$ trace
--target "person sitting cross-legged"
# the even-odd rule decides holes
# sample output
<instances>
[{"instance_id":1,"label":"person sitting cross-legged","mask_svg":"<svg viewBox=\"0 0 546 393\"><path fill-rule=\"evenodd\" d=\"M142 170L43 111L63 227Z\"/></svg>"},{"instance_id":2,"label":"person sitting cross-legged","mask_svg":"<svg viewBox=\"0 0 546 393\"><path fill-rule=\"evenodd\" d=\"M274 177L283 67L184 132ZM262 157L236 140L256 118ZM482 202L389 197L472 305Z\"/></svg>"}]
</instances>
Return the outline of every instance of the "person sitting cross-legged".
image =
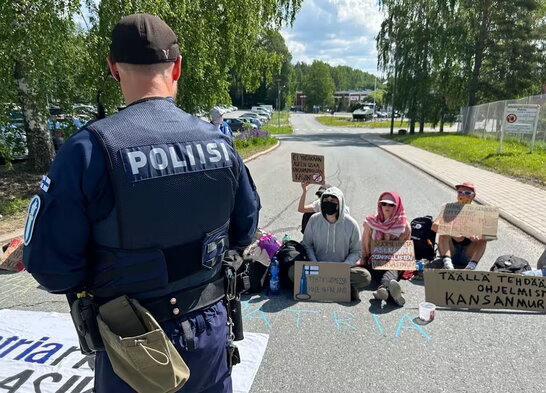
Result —
<instances>
[{"instance_id":1,"label":"person sitting cross-legged","mask_svg":"<svg viewBox=\"0 0 546 393\"><path fill-rule=\"evenodd\" d=\"M364 221L364 232L362 238L363 261L368 261L372 253L371 240L410 240L411 231L400 196L394 192L385 192L380 195L377 206L377 214L367 216ZM399 282L402 271L392 270L376 270L369 267L372 277L381 284L373 294L375 299L387 301L390 297L398 306L403 306L405 302Z\"/></svg>"},{"instance_id":2,"label":"person sitting cross-legged","mask_svg":"<svg viewBox=\"0 0 546 393\"><path fill-rule=\"evenodd\" d=\"M461 269L474 270L483 256L486 249L486 241L483 236L469 236L471 237L459 236L454 237L447 235L439 235L438 243L438 247L441 258L430 263L427 268ZM474 199L476 195L476 189L473 183L469 182L464 182L455 186L457 193L457 203L470 204ZM432 226L432 230L437 231L439 217L437 217Z\"/></svg>"},{"instance_id":3,"label":"person sitting cross-legged","mask_svg":"<svg viewBox=\"0 0 546 393\"><path fill-rule=\"evenodd\" d=\"M360 260L361 254L360 231L358 224L346 211L343 192L334 186L324 191L320 199L321 211L310 218L304 233L303 242L309 261L322 262L343 262L351 265L350 279L351 283L351 300L359 300L359 292L371 283L371 276L368 270L361 266L355 266ZM289 277L293 280L293 268L289 273Z\"/></svg>"}]
</instances>

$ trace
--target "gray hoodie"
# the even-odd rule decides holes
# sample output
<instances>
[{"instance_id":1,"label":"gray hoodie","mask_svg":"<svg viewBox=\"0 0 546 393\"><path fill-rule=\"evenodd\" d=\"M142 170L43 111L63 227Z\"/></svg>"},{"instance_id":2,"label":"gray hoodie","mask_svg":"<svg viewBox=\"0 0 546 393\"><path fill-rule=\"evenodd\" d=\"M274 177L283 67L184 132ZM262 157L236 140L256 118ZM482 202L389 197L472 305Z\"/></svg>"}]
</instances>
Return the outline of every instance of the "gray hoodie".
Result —
<instances>
[{"instance_id":1,"label":"gray hoodie","mask_svg":"<svg viewBox=\"0 0 546 393\"><path fill-rule=\"evenodd\" d=\"M327 195L331 195L336 196L339 202L338 208L339 214L338 220L334 223L328 222L321 212L316 213L310 218L304 233L303 243L310 261L343 262L353 265L361 256L361 237L360 228L355 220L345 211L345 201L342 191L335 187L330 187L321 197L321 201Z\"/></svg>"}]
</instances>

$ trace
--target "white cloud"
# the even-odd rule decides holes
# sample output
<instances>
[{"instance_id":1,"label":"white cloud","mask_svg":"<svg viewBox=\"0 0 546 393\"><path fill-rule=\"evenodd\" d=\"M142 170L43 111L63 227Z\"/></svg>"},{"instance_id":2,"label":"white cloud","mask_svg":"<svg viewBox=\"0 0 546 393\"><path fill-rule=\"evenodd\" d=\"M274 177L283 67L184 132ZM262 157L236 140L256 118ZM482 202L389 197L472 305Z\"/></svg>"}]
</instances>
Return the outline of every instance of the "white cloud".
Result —
<instances>
[{"instance_id":1,"label":"white cloud","mask_svg":"<svg viewBox=\"0 0 546 393\"><path fill-rule=\"evenodd\" d=\"M375 37L379 31L383 16L377 4L377 0L305 0L292 28L286 28L281 31L288 47L292 54L294 62L301 61L310 63L315 59L325 61L332 65L348 65L368 72L377 73L377 52L375 44Z\"/></svg>"}]
</instances>

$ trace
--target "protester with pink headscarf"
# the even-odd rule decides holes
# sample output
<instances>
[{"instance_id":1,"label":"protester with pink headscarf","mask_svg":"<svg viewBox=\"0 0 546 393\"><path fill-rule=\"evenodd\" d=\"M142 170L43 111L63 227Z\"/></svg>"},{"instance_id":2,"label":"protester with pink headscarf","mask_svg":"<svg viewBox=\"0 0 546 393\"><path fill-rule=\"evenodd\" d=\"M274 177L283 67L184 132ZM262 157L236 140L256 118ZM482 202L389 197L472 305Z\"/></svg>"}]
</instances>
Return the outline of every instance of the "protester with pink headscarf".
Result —
<instances>
[{"instance_id":1,"label":"protester with pink headscarf","mask_svg":"<svg viewBox=\"0 0 546 393\"><path fill-rule=\"evenodd\" d=\"M410 240L411 231L400 196L394 192L385 192L380 195L377 205L377 214L367 216L364 220L364 232L362 238L362 260L366 263L371 254L371 240ZM403 306L405 302L399 282L401 271L389 270L373 270L370 265L369 269L373 278L380 282L380 286L373 294L375 299L388 301L389 297L399 306Z\"/></svg>"}]
</instances>

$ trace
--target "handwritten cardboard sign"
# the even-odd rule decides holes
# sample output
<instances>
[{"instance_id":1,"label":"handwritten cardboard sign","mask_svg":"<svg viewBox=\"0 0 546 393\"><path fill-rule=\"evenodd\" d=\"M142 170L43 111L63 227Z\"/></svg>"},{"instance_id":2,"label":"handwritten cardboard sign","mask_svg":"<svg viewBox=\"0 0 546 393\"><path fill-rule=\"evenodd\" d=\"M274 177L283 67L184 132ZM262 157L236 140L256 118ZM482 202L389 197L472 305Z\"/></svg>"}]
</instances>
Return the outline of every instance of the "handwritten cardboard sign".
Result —
<instances>
[{"instance_id":1,"label":"handwritten cardboard sign","mask_svg":"<svg viewBox=\"0 0 546 393\"><path fill-rule=\"evenodd\" d=\"M311 184L325 184L325 175L324 156L320 155L312 155L296 153L292 153L291 157L292 163L292 178L293 182L307 182Z\"/></svg>"},{"instance_id":2,"label":"handwritten cardboard sign","mask_svg":"<svg viewBox=\"0 0 546 393\"><path fill-rule=\"evenodd\" d=\"M482 236L493 239L497 239L497 232L499 213L498 207L476 205L472 204L450 203L443 206L439 216L436 222L438 226L437 234L441 235L460 236Z\"/></svg>"},{"instance_id":3,"label":"handwritten cardboard sign","mask_svg":"<svg viewBox=\"0 0 546 393\"><path fill-rule=\"evenodd\" d=\"M23 247L24 247L22 239L18 238L15 238L11 240L9 245L6 251L0 258L0 269L20 272L24 270L23 259Z\"/></svg>"},{"instance_id":4,"label":"handwritten cardboard sign","mask_svg":"<svg viewBox=\"0 0 546 393\"><path fill-rule=\"evenodd\" d=\"M507 309L546 312L546 277L537 277L506 273L456 270L425 269L424 273L426 301L433 303L439 306L454 308L483 309Z\"/></svg>"},{"instance_id":5,"label":"handwritten cardboard sign","mask_svg":"<svg viewBox=\"0 0 546 393\"><path fill-rule=\"evenodd\" d=\"M296 261L294 273L294 300L304 300L334 302L350 302L350 265L339 262L320 262Z\"/></svg>"},{"instance_id":6,"label":"handwritten cardboard sign","mask_svg":"<svg viewBox=\"0 0 546 393\"><path fill-rule=\"evenodd\" d=\"M371 249L370 262L373 269L380 270L416 270L416 265L413 241L382 241L372 240Z\"/></svg>"}]
</instances>

